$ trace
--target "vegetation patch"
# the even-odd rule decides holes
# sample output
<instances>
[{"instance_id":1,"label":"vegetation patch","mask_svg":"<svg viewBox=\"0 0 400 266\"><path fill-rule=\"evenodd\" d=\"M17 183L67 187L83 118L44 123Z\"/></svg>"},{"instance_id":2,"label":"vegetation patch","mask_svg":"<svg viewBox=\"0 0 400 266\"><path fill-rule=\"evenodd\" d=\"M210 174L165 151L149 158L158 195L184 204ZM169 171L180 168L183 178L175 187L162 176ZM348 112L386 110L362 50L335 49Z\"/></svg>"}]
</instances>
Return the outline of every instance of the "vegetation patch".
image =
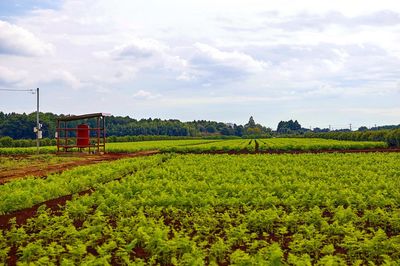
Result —
<instances>
[{"instance_id":1,"label":"vegetation patch","mask_svg":"<svg viewBox=\"0 0 400 266\"><path fill-rule=\"evenodd\" d=\"M223 265L286 264L293 265L306 264L332 265L365 264L395 264L400 262L400 225L398 217L400 196L398 192L400 172L398 153L351 154L331 154L269 155L259 154L234 156L226 155L180 155L164 154L148 157L128 159L68 172L77 187L82 182L80 190L87 186L87 178L94 175L93 180L104 180L93 187L93 193L74 196L58 209L39 207L34 217L21 224L12 220L9 226L0 230L0 264L12 261L21 263L68 264L147 264L176 265L187 264L195 265L214 264ZM46 186L48 191L55 191L59 181L66 177L58 176L45 185L42 180L32 180L28 187L23 181L16 181L13 189L23 187L27 191ZM24 193L14 193L14 202L20 202L25 198Z\"/></svg>"}]
</instances>

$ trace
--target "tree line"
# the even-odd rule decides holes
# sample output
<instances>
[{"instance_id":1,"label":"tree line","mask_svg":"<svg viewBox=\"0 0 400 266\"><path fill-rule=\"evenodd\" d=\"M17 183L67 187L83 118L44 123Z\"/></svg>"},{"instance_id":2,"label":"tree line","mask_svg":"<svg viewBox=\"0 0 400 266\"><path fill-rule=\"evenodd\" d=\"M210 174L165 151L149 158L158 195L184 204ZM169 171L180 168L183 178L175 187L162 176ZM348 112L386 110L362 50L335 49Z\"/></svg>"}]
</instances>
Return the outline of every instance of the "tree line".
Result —
<instances>
[{"instance_id":1,"label":"tree line","mask_svg":"<svg viewBox=\"0 0 400 266\"><path fill-rule=\"evenodd\" d=\"M390 146L399 146L400 138L400 125L384 126L369 129L365 127L361 127L356 131L351 131L347 129L332 131L325 129L316 128L312 130L303 128L297 120L280 121L277 126L277 130L275 131L255 122L253 117L250 117L248 122L244 125L231 124L213 121L201 120L186 122L182 122L176 119L170 119L166 120L149 118L137 120L126 116L111 116L106 118L106 123L108 142L129 141L154 140L185 138L231 138L240 137L244 138L279 137L302 137L335 139L339 140L382 141L387 141ZM11 113L7 114L0 111L0 147L16 147L35 146L34 140L36 136L32 128L36 126L36 113L25 114ZM57 118L66 116L62 114L59 115L48 112L46 113L40 113L40 122L42 125L43 136L42 145L55 145L55 140L56 124ZM84 122L89 124L90 127L95 127L95 121L90 119ZM80 122L69 122L69 127L74 127Z\"/></svg>"},{"instance_id":2,"label":"tree line","mask_svg":"<svg viewBox=\"0 0 400 266\"><path fill-rule=\"evenodd\" d=\"M126 116L111 116L106 118L106 128L107 136L113 137L110 139L117 141L130 136L130 140L138 139L136 136L153 136L158 137L146 137L146 139L163 139L167 136L184 138L185 137L239 137L255 135L264 135L269 134L272 130L256 123L251 116L249 122L244 125L231 124L213 121L201 120L186 122L182 122L176 119L170 119L166 120L149 118L137 120ZM19 140L18 146L29 146L29 140L37 138L32 129L36 126L36 113L25 114L7 113L0 112L0 137L8 137L14 140ZM40 113L40 122L42 125L43 138L42 142L47 143L48 140L54 139L57 119L66 116L62 114L60 115L50 113ZM67 122L69 127L75 127L79 123L87 123L91 127L96 127L96 122L93 118L88 120ZM10 143L9 138L0 143Z\"/></svg>"}]
</instances>

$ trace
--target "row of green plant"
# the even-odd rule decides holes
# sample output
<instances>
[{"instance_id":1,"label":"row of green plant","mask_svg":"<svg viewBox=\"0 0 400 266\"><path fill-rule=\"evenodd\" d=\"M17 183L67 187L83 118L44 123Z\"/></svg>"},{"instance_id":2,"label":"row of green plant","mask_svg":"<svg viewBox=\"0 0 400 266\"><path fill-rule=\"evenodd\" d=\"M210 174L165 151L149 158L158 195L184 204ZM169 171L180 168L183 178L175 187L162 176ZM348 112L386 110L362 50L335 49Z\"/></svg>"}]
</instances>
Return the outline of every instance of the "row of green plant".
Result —
<instances>
[{"instance_id":1,"label":"row of green plant","mask_svg":"<svg viewBox=\"0 0 400 266\"><path fill-rule=\"evenodd\" d=\"M141 135L137 136L111 136L107 137L107 143L120 142L132 142L145 141L168 140L184 140L203 139L202 137L178 136L172 136L164 135L160 136L156 135ZM37 143L36 144L36 139L13 139L10 137L6 136L0 138L0 147L4 148L5 147L36 147ZM40 146L54 146L58 143L56 139L46 138L42 138L44 139L40 139ZM229 136L219 136L211 137L204 137L204 139L226 139L235 138L234 136L229 137ZM68 140L68 144L74 144L76 141L72 138Z\"/></svg>"},{"instance_id":2,"label":"row of green plant","mask_svg":"<svg viewBox=\"0 0 400 266\"><path fill-rule=\"evenodd\" d=\"M10 229L0 230L0 263L5 263L13 247L16 251L17 264L76 265L84 264L101 265L119 264L124 265L206 265L384 265L395 265L400 263L400 220L399 165L400 155L395 153L372 154L243 155L239 156L219 155L181 155L165 154L116 162L132 167L131 173L121 179L98 185L92 194L74 197L55 215L43 207L35 217L22 226L13 223ZM103 164L97 171L110 175L107 164ZM158 167L151 167L156 161Z\"/></svg>"},{"instance_id":3,"label":"row of green plant","mask_svg":"<svg viewBox=\"0 0 400 266\"><path fill-rule=\"evenodd\" d=\"M241 151L254 152L255 150L264 151L273 151L280 150L284 151L293 150L304 150L335 149L339 150L354 149L385 148L388 146L385 142L369 141L344 141L309 138L280 138L258 139L242 139L197 139L175 140L142 141L138 142L118 142L106 144L106 151L111 152L134 152L148 150L159 150L163 152L177 152L188 153L193 152L195 153L221 151L221 152L232 151ZM29 147L27 148L0 148L0 155L25 154L32 154L36 153L36 147ZM40 153L55 153L57 148L53 146L40 147Z\"/></svg>"},{"instance_id":4,"label":"row of green plant","mask_svg":"<svg viewBox=\"0 0 400 266\"><path fill-rule=\"evenodd\" d=\"M56 156L52 154L42 154L38 155L26 156L21 157L15 156L0 156L0 177L2 172L12 171L23 168L32 167L37 167L42 168L43 166L59 164L60 163L75 161L83 159L82 157L74 157L70 156L66 157L60 156Z\"/></svg>"},{"instance_id":5,"label":"row of green plant","mask_svg":"<svg viewBox=\"0 0 400 266\"><path fill-rule=\"evenodd\" d=\"M106 143L106 152L133 152L149 150L172 149L175 147L182 146L196 145L206 143L218 142L223 140L203 139L184 139L180 140L164 140L148 141L128 142L124 142ZM0 155L27 154L35 154L37 150L36 147L25 147L21 148L17 147L10 148L0 148ZM56 153L57 149L55 146L47 146L39 148L39 153L43 154L52 153Z\"/></svg>"},{"instance_id":6,"label":"row of green plant","mask_svg":"<svg viewBox=\"0 0 400 266\"><path fill-rule=\"evenodd\" d=\"M0 155L32 155L37 153L37 148L35 147L8 147L6 148L0 148ZM39 148L39 154L45 154L56 153L57 149L55 146L45 146Z\"/></svg>"},{"instance_id":7,"label":"row of green plant","mask_svg":"<svg viewBox=\"0 0 400 266\"><path fill-rule=\"evenodd\" d=\"M64 172L56 174L51 174L44 179L31 176L6 183L0 186L0 216L18 210L31 207L44 201L79 192L95 187L99 184L120 178L133 172L140 170L145 167L156 167L160 162L158 157L151 157L151 159L141 162L135 163L131 161L121 160L111 162L107 162L86 166L80 166Z\"/></svg>"},{"instance_id":8,"label":"row of green plant","mask_svg":"<svg viewBox=\"0 0 400 266\"><path fill-rule=\"evenodd\" d=\"M36 144L36 139L12 139L11 137L5 136L4 137L0 137L0 147L34 147L38 144ZM42 146L49 146L56 145L56 139L44 138L40 140L41 147Z\"/></svg>"},{"instance_id":9,"label":"row of green plant","mask_svg":"<svg viewBox=\"0 0 400 266\"><path fill-rule=\"evenodd\" d=\"M237 139L250 139L254 136L248 136L242 137L236 136L214 135L198 137L186 136L179 136L157 135L140 135L136 136L111 136L107 137L107 143L122 142L134 142L149 141L172 140L214 140ZM21 147L37 147L36 139L13 139L10 137L6 136L4 137L0 137L0 148ZM44 138L40 140L40 146L54 146L58 143L56 139ZM68 144L73 144L77 142L72 138L68 140Z\"/></svg>"},{"instance_id":10,"label":"row of green plant","mask_svg":"<svg viewBox=\"0 0 400 266\"><path fill-rule=\"evenodd\" d=\"M274 138L270 139L259 139L255 140L259 143L259 151L286 151L297 150L304 151L311 150L309 151L318 150L339 150L360 149L387 148L388 146L385 142L371 141L342 141L329 139L297 138Z\"/></svg>"},{"instance_id":11,"label":"row of green plant","mask_svg":"<svg viewBox=\"0 0 400 266\"><path fill-rule=\"evenodd\" d=\"M330 149L339 149L337 150L354 149L385 148L388 146L385 142L369 141L344 141L320 139L292 138L271 138L267 139L249 139L207 140L203 139L187 140L175 140L153 141L118 143L109 143L107 146L107 150L113 152L131 152L143 150L159 150L163 152L193 152L197 153L215 151L244 151L254 152L256 148L256 143L265 150L307 150Z\"/></svg>"},{"instance_id":12,"label":"row of green plant","mask_svg":"<svg viewBox=\"0 0 400 266\"><path fill-rule=\"evenodd\" d=\"M302 135L292 135L296 138L302 136L306 138L320 138L341 140L364 141L384 141L391 147L400 147L400 129L392 129L390 130L383 130L351 131L339 132L341 131L323 132L318 133L312 132L307 132Z\"/></svg>"},{"instance_id":13,"label":"row of green plant","mask_svg":"<svg viewBox=\"0 0 400 266\"><path fill-rule=\"evenodd\" d=\"M227 152L231 151L238 152L242 151L251 152L255 152L255 141L250 139L231 139L233 140L213 141L204 143L200 143L196 145L183 145L166 147L159 149L163 152L169 152L190 153L216 152Z\"/></svg>"},{"instance_id":14,"label":"row of green plant","mask_svg":"<svg viewBox=\"0 0 400 266\"><path fill-rule=\"evenodd\" d=\"M198 146L203 144L223 142L227 140L218 140L196 139L189 139L185 140L166 140L152 141L130 142L126 142L108 143L106 147L107 151L112 152L122 152L120 153L129 152L133 152L151 150L156 150L169 151L179 147L187 147Z\"/></svg>"}]
</instances>

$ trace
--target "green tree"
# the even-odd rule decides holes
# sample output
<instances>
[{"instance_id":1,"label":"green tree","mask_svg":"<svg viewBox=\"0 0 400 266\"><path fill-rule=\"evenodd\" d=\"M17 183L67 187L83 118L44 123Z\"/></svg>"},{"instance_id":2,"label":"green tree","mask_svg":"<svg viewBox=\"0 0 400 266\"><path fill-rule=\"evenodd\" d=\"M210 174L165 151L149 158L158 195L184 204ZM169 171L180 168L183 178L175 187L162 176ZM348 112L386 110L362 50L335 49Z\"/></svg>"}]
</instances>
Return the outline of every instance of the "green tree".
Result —
<instances>
[{"instance_id":1,"label":"green tree","mask_svg":"<svg viewBox=\"0 0 400 266\"><path fill-rule=\"evenodd\" d=\"M249 119L249 122L244 126L247 128L253 128L257 125L256 124L254 120L252 115Z\"/></svg>"}]
</instances>

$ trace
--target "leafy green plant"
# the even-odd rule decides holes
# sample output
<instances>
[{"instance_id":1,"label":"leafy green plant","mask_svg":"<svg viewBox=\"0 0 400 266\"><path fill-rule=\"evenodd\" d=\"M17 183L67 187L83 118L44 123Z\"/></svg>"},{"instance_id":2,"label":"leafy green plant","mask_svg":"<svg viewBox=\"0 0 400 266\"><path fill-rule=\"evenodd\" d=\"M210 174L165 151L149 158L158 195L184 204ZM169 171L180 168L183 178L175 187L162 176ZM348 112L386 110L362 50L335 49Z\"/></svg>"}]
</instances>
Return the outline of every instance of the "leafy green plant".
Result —
<instances>
[{"instance_id":1,"label":"leafy green plant","mask_svg":"<svg viewBox=\"0 0 400 266\"><path fill-rule=\"evenodd\" d=\"M12 219L9 226L0 230L0 264L7 262L7 257L12 250L17 250L17 263L68 265L85 264L130 264L146 265L151 264L202 265L206 264L267 265L328 265L397 264L400 259L400 245L398 233L400 229L398 184L400 155L396 153L373 153L369 154L249 154L236 156L211 154L197 155L161 154L149 157L130 159L81 168L50 177L46 180L30 179L12 182L0 187L0 199L10 199L7 205L0 201L0 206L24 205L25 199L30 205L37 201L92 187L91 194L75 195L55 212L43 206L39 208L36 215L23 224L17 225L16 219Z\"/></svg>"}]
</instances>

